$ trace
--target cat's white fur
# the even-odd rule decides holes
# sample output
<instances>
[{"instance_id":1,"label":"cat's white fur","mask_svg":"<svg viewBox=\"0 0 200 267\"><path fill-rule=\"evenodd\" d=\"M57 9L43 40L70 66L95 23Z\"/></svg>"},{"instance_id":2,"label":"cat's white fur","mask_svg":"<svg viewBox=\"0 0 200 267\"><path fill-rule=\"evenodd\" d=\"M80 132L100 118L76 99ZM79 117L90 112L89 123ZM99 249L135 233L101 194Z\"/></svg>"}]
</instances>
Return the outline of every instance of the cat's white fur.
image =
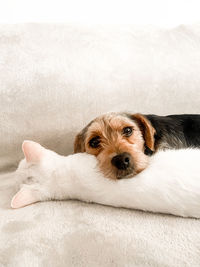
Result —
<instances>
[{"instance_id":1,"label":"cat's white fur","mask_svg":"<svg viewBox=\"0 0 200 267\"><path fill-rule=\"evenodd\" d=\"M25 155L25 159L21 161L16 172L16 178L21 189L13 198L11 204L11 208L19 208L38 201L77 199L89 202L93 202L118 207L123 207L155 212L167 213L187 217L193 217L200 218L200 149L169 150L156 153L151 160L150 166L145 170L131 179L111 180L104 177L97 167L97 161L95 157L86 153L76 154L65 157L59 155L52 151L46 149L34 142L30 141L25 141L22 147Z\"/></svg>"}]
</instances>

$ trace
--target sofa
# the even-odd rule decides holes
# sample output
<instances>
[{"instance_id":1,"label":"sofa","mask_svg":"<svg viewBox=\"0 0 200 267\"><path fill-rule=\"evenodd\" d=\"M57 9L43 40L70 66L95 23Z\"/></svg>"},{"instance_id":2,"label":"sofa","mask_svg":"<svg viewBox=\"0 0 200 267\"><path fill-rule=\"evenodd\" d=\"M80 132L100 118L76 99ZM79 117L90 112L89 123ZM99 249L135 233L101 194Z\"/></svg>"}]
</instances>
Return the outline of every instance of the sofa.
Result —
<instances>
[{"instance_id":1,"label":"sofa","mask_svg":"<svg viewBox=\"0 0 200 267\"><path fill-rule=\"evenodd\" d=\"M17 24L15 25L0 25L0 148L0 266L30 267L40 266L44 267L83 266L91 267L102 266L123 266L195 267L200 266L200 223L198 219L185 218L85 203L76 200L43 202L14 210L10 208L10 201L15 191L15 170L23 155L21 148L23 140L33 140L63 155L73 154L73 144L75 136L90 120L99 115L111 111L125 111L164 115L186 113L200 113L200 24L186 25L165 29L152 26L117 25L39 24Z\"/></svg>"}]
</instances>

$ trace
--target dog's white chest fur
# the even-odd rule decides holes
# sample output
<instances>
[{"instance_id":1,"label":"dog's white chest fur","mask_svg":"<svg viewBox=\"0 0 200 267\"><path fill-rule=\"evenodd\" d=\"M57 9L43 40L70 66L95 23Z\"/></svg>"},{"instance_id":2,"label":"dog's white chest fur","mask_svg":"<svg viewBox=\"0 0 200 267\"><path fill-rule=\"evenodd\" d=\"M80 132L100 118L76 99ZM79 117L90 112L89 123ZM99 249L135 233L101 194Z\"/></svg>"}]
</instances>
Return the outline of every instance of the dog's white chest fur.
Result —
<instances>
[{"instance_id":1,"label":"dog's white chest fur","mask_svg":"<svg viewBox=\"0 0 200 267\"><path fill-rule=\"evenodd\" d=\"M38 144L37 152L42 148L42 154L37 160L37 155L34 155L34 163L31 158L34 153L35 149L24 149L26 158L20 164L16 173L16 177L21 185L21 189L14 197L11 204L12 208L17 208L39 201L54 199L60 200L77 199L89 202L94 202L113 206L145 210L155 212L167 213L182 216L200 218L200 166L199 162L200 156L200 150L196 149L171 150L158 152L152 159L149 167L145 170L133 178L114 181L106 178L102 175L97 166L97 162L95 157L85 153L77 154L66 157L61 156L51 151L45 149ZM32 143L32 147L37 143Z\"/></svg>"}]
</instances>

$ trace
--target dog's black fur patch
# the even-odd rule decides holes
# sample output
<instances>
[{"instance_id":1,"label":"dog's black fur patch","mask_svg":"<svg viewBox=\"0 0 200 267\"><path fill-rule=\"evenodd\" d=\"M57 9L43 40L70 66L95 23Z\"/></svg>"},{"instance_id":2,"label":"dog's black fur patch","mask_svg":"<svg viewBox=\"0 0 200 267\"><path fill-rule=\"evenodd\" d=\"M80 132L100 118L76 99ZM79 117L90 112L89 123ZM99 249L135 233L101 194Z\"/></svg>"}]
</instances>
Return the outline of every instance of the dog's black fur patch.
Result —
<instances>
[{"instance_id":1,"label":"dog's black fur patch","mask_svg":"<svg viewBox=\"0 0 200 267\"><path fill-rule=\"evenodd\" d=\"M156 131L155 138L155 148L158 149L161 147L163 142L168 148L175 148L175 149L179 148L196 147L200 147L200 115L192 114L184 114L182 115L170 115L166 116L148 115L144 115L151 123L153 127L154 127Z\"/></svg>"},{"instance_id":2,"label":"dog's black fur patch","mask_svg":"<svg viewBox=\"0 0 200 267\"><path fill-rule=\"evenodd\" d=\"M153 153L153 152L150 148L146 146L146 143L145 145L144 154L151 156Z\"/></svg>"}]
</instances>

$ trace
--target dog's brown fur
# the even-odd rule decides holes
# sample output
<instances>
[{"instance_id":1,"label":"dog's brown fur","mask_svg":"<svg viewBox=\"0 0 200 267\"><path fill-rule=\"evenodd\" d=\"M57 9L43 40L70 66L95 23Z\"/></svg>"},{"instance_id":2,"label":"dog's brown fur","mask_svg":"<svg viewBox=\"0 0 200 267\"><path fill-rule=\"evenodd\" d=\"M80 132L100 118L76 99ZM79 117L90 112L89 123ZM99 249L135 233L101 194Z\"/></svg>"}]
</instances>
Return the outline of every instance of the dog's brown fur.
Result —
<instances>
[{"instance_id":1,"label":"dog's brown fur","mask_svg":"<svg viewBox=\"0 0 200 267\"><path fill-rule=\"evenodd\" d=\"M114 113L110 113L99 117L94 120L79 133L76 137L74 145L74 153L85 152L96 156L99 162L99 166L105 176L114 179L128 178L142 171L148 166L149 158L144 152L147 146L151 151L155 151L154 142L154 138L155 130L147 119L142 114L135 114L131 115ZM130 153L130 167L125 170L118 169L111 163L112 157L125 152ZM89 143L91 139L98 136L100 139L100 145L96 148L92 148ZM132 127L133 131L131 136L127 137L123 135L123 129L126 127Z\"/></svg>"}]
</instances>

